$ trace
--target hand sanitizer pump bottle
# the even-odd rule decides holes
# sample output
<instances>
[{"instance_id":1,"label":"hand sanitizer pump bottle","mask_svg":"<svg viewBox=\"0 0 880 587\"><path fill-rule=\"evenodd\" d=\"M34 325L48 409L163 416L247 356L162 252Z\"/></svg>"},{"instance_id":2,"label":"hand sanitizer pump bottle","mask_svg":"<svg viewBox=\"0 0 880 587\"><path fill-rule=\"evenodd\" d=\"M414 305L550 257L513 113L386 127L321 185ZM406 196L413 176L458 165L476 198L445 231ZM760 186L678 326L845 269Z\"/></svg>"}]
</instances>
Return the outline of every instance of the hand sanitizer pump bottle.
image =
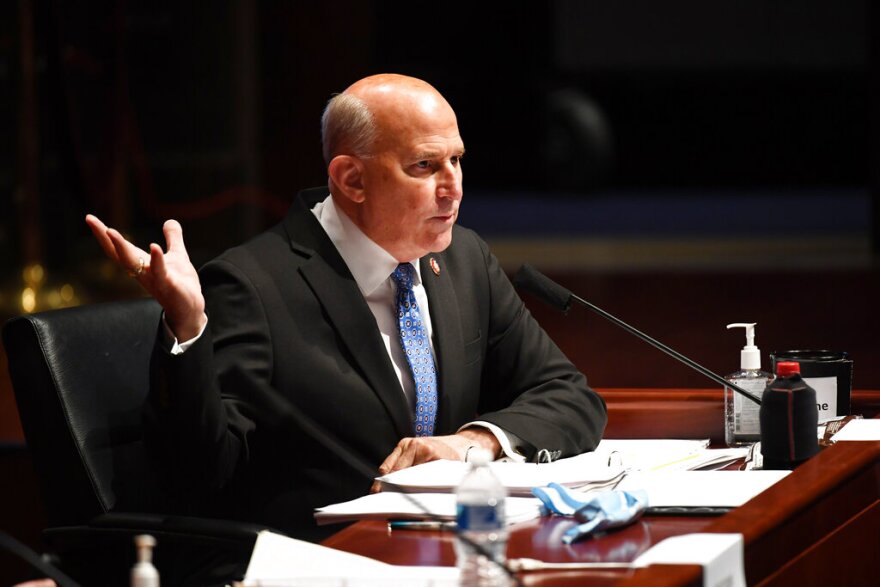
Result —
<instances>
[{"instance_id":1,"label":"hand sanitizer pump bottle","mask_svg":"<svg viewBox=\"0 0 880 587\"><path fill-rule=\"evenodd\" d=\"M740 446L754 443L760 440L759 405L748 398L738 393L729 387L724 387L725 435L726 444L731 447ZM735 328L744 328L746 332L746 343L740 354L740 370L726 376L725 379L736 385L761 397L768 384L773 378L772 374L761 370L760 351L754 343L756 323L734 323L726 325L728 329Z\"/></svg>"}]
</instances>

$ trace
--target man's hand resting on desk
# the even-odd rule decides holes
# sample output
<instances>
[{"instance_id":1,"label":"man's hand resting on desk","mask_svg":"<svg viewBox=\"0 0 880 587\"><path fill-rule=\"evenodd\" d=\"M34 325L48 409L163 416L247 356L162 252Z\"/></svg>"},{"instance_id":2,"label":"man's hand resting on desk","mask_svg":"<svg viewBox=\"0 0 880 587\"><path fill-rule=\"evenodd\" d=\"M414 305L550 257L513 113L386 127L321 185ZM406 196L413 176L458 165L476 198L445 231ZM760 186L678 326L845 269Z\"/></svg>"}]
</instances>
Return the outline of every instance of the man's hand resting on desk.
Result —
<instances>
[{"instance_id":1,"label":"man's hand resting on desk","mask_svg":"<svg viewBox=\"0 0 880 587\"><path fill-rule=\"evenodd\" d=\"M117 230L108 227L95 216L87 214L86 222L106 254L141 284L164 309L166 322L179 341L187 341L198 335L206 321L204 300L197 271L189 259L184 243L180 224L174 220L167 220L163 227L167 248L165 254L157 243L150 244L149 253L127 241Z\"/></svg>"},{"instance_id":2,"label":"man's hand resting on desk","mask_svg":"<svg viewBox=\"0 0 880 587\"><path fill-rule=\"evenodd\" d=\"M402 439L391 453L379 467L380 475L386 475L395 471L431 461L440 459L455 460L465 460L469 447L479 447L488 450L495 458L501 453L501 447L496 437L486 429L477 427L471 427L452 435L428 437L410 437ZM370 493L375 493L379 491L381 486L378 482L374 482Z\"/></svg>"}]
</instances>

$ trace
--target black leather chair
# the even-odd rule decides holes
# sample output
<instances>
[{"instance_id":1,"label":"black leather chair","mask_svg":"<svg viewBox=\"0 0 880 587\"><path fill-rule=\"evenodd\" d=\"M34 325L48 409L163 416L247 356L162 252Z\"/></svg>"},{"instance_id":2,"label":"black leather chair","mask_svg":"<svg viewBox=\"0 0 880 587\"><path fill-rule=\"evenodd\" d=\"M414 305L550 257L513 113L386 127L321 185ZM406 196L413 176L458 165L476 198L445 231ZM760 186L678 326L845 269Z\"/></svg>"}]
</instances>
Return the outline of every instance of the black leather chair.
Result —
<instances>
[{"instance_id":1,"label":"black leather chair","mask_svg":"<svg viewBox=\"0 0 880 587\"><path fill-rule=\"evenodd\" d=\"M145 299L84 306L21 316L8 321L3 330L3 340L26 441L40 485L49 525L42 535L48 552L63 571L84 585L125 585L136 556L132 536L147 532L158 539L154 559L164 585L222 584L243 574L260 527L243 523L177 515L181 506L166 494L146 453L142 438L141 408L149 388L149 362L159 323L160 308L153 300Z\"/></svg>"}]
</instances>

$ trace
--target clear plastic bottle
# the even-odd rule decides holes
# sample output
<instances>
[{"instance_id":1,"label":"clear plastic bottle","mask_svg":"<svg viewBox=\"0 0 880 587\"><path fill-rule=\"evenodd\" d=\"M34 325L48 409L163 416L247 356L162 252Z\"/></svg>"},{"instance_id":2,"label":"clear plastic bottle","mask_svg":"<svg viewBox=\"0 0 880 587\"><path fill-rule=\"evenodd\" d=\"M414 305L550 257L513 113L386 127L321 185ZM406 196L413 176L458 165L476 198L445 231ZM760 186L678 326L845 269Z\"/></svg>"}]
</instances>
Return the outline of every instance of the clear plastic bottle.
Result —
<instances>
[{"instance_id":1,"label":"clear plastic bottle","mask_svg":"<svg viewBox=\"0 0 880 587\"><path fill-rule=\"evenodd\" d=\"M752 444L760 440L759 404L726 386L724 390L725 434L726 444L731 447ZM740 370L725 376L725 379L743 389L761 397L768 384L773 378L772 374L761 370L760 351L754 343L756 323L735 323L726 325L728 329L741 327L746 329L746 344L741 351L740 362Z\"/></svg>"},{"instance_id":2,"label":"clear plastic bottle","mask_svg":"<svg viewBox=\"0 0 880 587\"><path fill-rule=\"evenodd\" d=\"M496 561L503 563L505 559L508 533L505 523L505 501L507 492L490 468L491 454L485 450L471 449L469 461L471 466L456 490L458 539L455 546L458 566L461 572L460 587L506 587L510 584L508 575L502 567L478 552L461 537L481 547Z\"/></svg>"}]
</instances>

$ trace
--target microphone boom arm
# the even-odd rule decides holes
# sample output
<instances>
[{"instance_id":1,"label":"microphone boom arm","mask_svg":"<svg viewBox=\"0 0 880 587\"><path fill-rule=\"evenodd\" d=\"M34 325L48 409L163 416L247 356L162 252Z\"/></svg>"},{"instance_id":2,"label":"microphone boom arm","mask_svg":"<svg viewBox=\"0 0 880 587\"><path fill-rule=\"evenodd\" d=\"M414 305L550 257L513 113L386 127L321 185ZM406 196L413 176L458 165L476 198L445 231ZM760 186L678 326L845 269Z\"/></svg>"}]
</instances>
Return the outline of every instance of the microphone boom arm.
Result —
<instances>
[{"instance_id":1,"label":"microphone boom arm","mask_svg":"<svg viewBox=\"0 0 880 587\"><path fill-rule=\"evenodd\" d=\"M761 405L761 398L718 375L692 360L593 304L576 295L547 277L528 264L524 264L517 273L513 281L514 285L529 291L550 305L565 313L570 309L571 301L574 300L633 335L669 355L717 383L725 387L729 387L757 404Z\"/></svg>"},{"instance_id":2,"label":"microphone boom arm","mask_svg":"<svg viewBox=\"0 0 880 587\"><path fill-rule=\"evenodd\" d=\"M585 306L594 312L610 321L644 341L648 343L723 386L731 388L759 405L761 404L761 399L752 393L734 384L664 344L645 334L593 304L576 295L571 292L572 299Z\"/></svg>"}]
</instances>

